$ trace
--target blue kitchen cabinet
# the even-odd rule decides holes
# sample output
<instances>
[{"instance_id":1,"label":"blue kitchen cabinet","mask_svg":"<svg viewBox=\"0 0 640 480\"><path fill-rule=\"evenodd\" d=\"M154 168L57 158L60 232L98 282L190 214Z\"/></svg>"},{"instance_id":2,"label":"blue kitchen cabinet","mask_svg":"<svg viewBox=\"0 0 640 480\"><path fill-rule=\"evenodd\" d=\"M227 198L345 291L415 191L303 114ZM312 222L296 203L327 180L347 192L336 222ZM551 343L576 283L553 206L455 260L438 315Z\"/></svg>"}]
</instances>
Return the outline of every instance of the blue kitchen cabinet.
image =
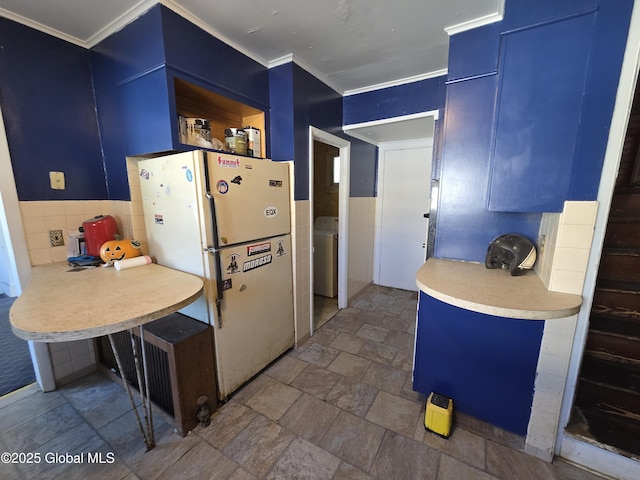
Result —
<instances>
[{"instance_id":1,"label":"blue kitchen cabinet","mask_svg":"<svg viewBox=\"0 0 640 480\"><path fill-rule=\"evenodd\" d=\"M451 36L449 44L449 54L447 78L449 82L473 78L497 73L498 64L501 22L491 24L461 32Z\"/></svg>"},{"instance_id":2,"label":"blue kitchen cabinet","mask_svg":"<svg viewBox=\"0 0 640 480\"><path fill-rule=\"evenodd\" d=\"M594 34L596 16L594 11L558 20L551 21L503 33L499 66L499 81L495 117L495 130L489 182L488 210L504 212L562 212L564 201L571 198L571 184L578 161L576 152L583 126L582 116L589 71L590 57Z\"/></svg>"},{"instance_id":3,"label":"blue kitchen cabinet","mask_svg":"<svg viewBox=\"0 0 640 480\"><path fill-rule=\"evenodd\" d=\"M444 120L442 157L440 175L440 193L434 252L435 257L484 262L487 248L492 239L507 232L515 232L533 239L537 238L540 222L540 213L517 214L487 211L487 185L489 181L489 168L495 99L498 79L496 75L487 75L471 79L451 82L447 85L446 110Z\"/></svg>"},{"instance_id":4,"label":"blue kitchen cabinet","mask_svg":"<svg viewBox=\"0 0 640 480\"><path fill-rule=\"evenodd\" d=\"M444 303L420 291L413 377L414 390L426 395L436 392L452 398L456 410L520 435L526 435L532 406L536 371L544 324L542 320L524 320L492 316L464 309Z\"/></svg>"},{"instance_id":5,"label":"blue kitchen cabinet","mask_svg":"<svg viewBox=\"0 0 640 480\"><path fill-rule=\"evenodd\" d=\"M129 156L173 150L174 146L174 138L177 139L177 129L173 124L177 124L177 120L172 122L170 118L176 118L174 104L170 101L168 84L170 79L165 68L160 68L132 82L126 83L119 87L119 94L123 108L122 128L125 147L125 154Z\"/></svg>"},{"instance_id":6,"label":"blue kitchen cabinet","mask_svg":"<svg viewBox=\"0 0 640 480\"><path fill-rule=\"evenodd\" d=\"M119 87L119 96L123 106L123 123L126 155L140 155L150 153L193 149L194 145L183 144L179 135L178 114L186 117L207 118L210 122L212 136L225 143L224 129L231 127L239 128L249 126L255 127L261 131L261 156L266 157L265 127L267 115L264 110L235 100L215 92L216 86L192 78L184 74L178 74L168 67L161 67Z\"/></svg>"},{"instance_id":7,"label":"blue kitchen cabinet","mask_svg":"<svg viewBox=\"0 0 640 480\"><path fill-rule=\"evenodd\" d=\"M197 27L162 5L155 5L144 14L91 49L91 60L99 125L104 157L104 165L110 199L128 200L130 195L126 169L126 156L138 155L196 148L181 143L178 132L178 115L211 119L215 136L224 142L224 128L252 126L261 130L261 157L269 154L267 143L269 118L269 80L267 68Z\"/></svg>"}]
</instances>

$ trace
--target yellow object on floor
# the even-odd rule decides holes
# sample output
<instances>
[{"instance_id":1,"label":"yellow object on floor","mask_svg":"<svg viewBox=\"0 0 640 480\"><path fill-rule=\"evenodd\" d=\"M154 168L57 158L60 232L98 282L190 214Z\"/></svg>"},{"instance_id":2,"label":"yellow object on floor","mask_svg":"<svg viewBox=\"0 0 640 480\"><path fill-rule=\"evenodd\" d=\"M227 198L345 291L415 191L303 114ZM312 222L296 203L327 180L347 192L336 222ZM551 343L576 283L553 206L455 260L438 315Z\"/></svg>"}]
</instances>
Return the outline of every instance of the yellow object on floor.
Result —
<instances>
[{"instance_id":1,"label":"yellow object on floor","mask_svg":"<svg viewBox=\"0 0 640 480\"><path fill-rule=\"evenodd\" d=\"M453 411L453 400L443 395L432 392L427 399L425 417L425 428L448 439L451 432Z\"/></svg>"}]
</instances>

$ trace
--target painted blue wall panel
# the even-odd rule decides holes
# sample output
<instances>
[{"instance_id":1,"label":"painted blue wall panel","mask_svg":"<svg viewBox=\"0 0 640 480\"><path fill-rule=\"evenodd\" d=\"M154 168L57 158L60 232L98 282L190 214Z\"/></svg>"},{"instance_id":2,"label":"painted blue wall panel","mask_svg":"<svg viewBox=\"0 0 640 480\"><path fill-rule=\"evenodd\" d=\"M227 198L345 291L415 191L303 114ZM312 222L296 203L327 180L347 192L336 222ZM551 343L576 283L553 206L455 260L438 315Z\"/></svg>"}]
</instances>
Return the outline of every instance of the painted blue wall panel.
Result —
<instances>
[{"instance_id":1,"label":"painted blue wall panel","mask_svg":"<svg viewBox=\"0 0 640 480\"><path fill-rule=\"evenodd\" d=\"M309 173L309 125L339 136L345 137L341 130L342 112L342 98L340 94L294 63L292 67L293 85L294 131L294 158L296 175L295 196L296 201L309 199L308 177Z\"/></svg>"},{"instance_id":2,"label":"painted blue wall panel","mask_svg":"<svg viewBox=\"0 0 640 480\"><path fill-rule=\"evenodd\" d=\"M130 200L130 194L126 169L126 131L124 125L127 109L132 106L123 101L121 87L143 74L164 65L164 50L162 38L161 6L155 6L136 20L110 36L91 49L91 64L104 161L104 174L106 178L109 200Z\"/></svg>"},{"instance_id":3,"label":"painted blue wall panel","mask_svg":"<svg viewBox=\"0 0 640 480\"><path fill-rule=\"evenodd\" d=\"M165 7L161 7L162 23L166 63L179 72L183 72L217 87L217 92L257 108L266 109L269 103L269 76L267 68L211 35Z\"/></svg>"},{"instance_id":4,"label":"painted blue wall panel","mask_svg":"<svg viewBox=\"0 0 640 480\"><path fill-rule=\"evenodd\" d=\"M553 0L537 0L533 2L526 0L506 0L503 25L503 31L508 31L514 29L521 28L559 18L582 13L596 9L601 5L605 5L607 8L612 4L618 4L620 0L565 0L561 1ZM623 0L619 3L624 3L628 0Z\"/></svg>"},{"instance_id":5,"label":"painted blue wall panel","mask_svg":"<svg viewBox=\"0 0 640 480\"><path fill-rule=\"evenodd\" d=\"M553 211L549 203L530 213L489 213L483 210L488 203L486 192L490 183L489 160L492 154L490 142L496 132L493 128L498 83L495 76L447 84L447 103L445 112L441 164L441 191L437 223L435 256L482 262L486 247L493 236L510 231L522 234L536 241L541 211ZM561 154L554 165L546 165L541 158L516 158L513 163L513 175L506 172L493 186L513 189L513 203L532 176L518 176L518 171L535 170L540 163L545 171L555 168L564 191L557 186L544 186L539 179L529 184L553 195L553 210L561 209L564 200L592 200L596 198L613 107L632 2L626 0L620 3L603 0L598 3L593 43L584 45L590 63L580 112L546 109L516 113L514 122L507 121L502 125L506 129L528 120L542 126L551 118L574 115L572 125L579 122L574 154ZM507 2L505 19L500 26L501 31L508 32L564 15L583 13L593 8L595 2L574 0L557 5L554 1L532 2L514 0ZM522 78L520 84L534 86L533 90L521 94L540 94L540 86L553 81L553 70L549 79L534 72L535 78ZM541 138L516 141L524 151L531 149L533 140L548 148L547 138L540 133ZM459 45L460 64L470 60L463 45ZM498 136L497 150L503 149L510 136ZM538 47L533 40L520 46L523 51ZM527 189L520 198L527 200L532 196ZM511 78L512 85L518 85L518 78ZM556 102L555 108L562 108L562 102ZM514 204L512 211L523 210ZM501 100L509 103L508 95ZM535 97L530 104L537 105Z\"/></svg>"},{"instance_id":6,"label":"painted blue wall panel","mask_svg":"<svg viewBox=\"0 0 640 480\"><path fill-rule=\"evenodd\" d=\"M46 200L105 199L107 195L91 80L88 51L84 49L6 19L0 17L0 97L19 201ZM50 188L49 171L61 171L65 173L66 190L54 190Z\"/></svg>"},{"instance_id":7,"label":"painted blue wall panel","mask_svg":"<svg viewBox=\"0 0 640 480\"><path fill-rule=\"evenodd\" d=\"M113 70L111 74L116 80L116 86L129 80L144 72L151 70L165 63L165 52L162 38L163 34L161 18L162 6L156 5L141 16L115 33L105 39L91 49L94 53L104 57L103 62L108 62Z\"/></svg>"},{"instance_id":8,"label":"painted blue wall panel","mask_svg":"<svg viewBox=\"0 0 640 480\"><path fill-rule=\"evenodd\" d=\"M511 319L476 313L443 303L420 292L418 317L419 327L416 339L416 351L414 375L414 390L427 395L432 391L451 397L454 402L454 409L520 435L526 435L532 405L537 363L545 321Z\"/></svg>"},{"instance_id":9,"label":"painted blue wall panel","mask_svg":"<svg viewBox=\"0 0 640 480\"><path fill-rule=\"evenodd\" d=\"M491 24L456 34L450 37L447 81L464 79L497 72L498 65L498 58L501 26L501 22Z\"/></svg>"},{"instance_id":10,"label":"painted blue wall panel","mask_svg":"<svg viewBox=\"0 0 640 480\"><path fill-rule=\"evenodd\" d=\"M595 12L545 23L503 34L502 38L496 120L495 145L491 161L492 168L489 185L489 209L494 211L561 212L569 193L576 145L581 125L582 108L590 54L588 47L593 37Z\"/></svg>"},{"instance_id":11,"label":"painted blue wall panel","mask_svg":"<svg viewBox=\"0 0 640 480\"><path fill-rule=\"evenodd\" d=\"M269 69L270 102L271 108L271 135L270 140L271 150L270 159L281 161L293 160L294 156L294 140L293 136L294 126L293 101L293 64L292 62Z\"/></svg>"},{"instance_id":12,"label":"painted blue wall panel","mask_svg":"<svg viewBox=\"0 0 640 480\"><path fill-rule=\"evenodd\" d=\"M436 110L443 108L445 100L445 84L446 76L440 76L416 82L344 97L344 108L343 121L344 125L349 125Z\"/></svg>"},{"instance_id":13,"label":"painted blue wall panel","mask_svg":"<svg viewBox=\"0 0 640 480\"><path fill-rule=\"evenodd\" d=\"M598 9L593 42L591 46L589 75L587 82L581 117L582 126L575 153L571 184L568 197L572 200L595 200L597 196L615 101L630 19L633 4L633 0L600 0L601 8Z\"/></svg>"},{"instance_id":14,"label":"painted blue wall panel","mask_svg":"<svg viewBox=\"0 0 640 480\"><path fill-rule=\"evenodd\" d=\"M375 196L377 147L347 136L342 131L343 99L338 93L294 63L289 63L270 69L271 133L271 158L275 160L294 160L296 177L295 200L309 200L308 184L309 166L309 125L339 137L348 139L351 143L351 170L350 197Z\"/></svg>"},{"instance_id":15,"label":"painted blue wall panel","mask_svg":"<svg viewBox=\"0 0 640 480\"><path fill-rule=\"evenodd\" d=\"M171 150L173 145L173 136L172 127L177 121L177 116L171 115L172 111L169 100L168 72L165 68L161 68L133 81L119 86L119 96L125 108L125 114L122 120L122 128L125 135L125 155L138 155ZM131 131L135 135L130 135Z\"/></svg>"},{"instance_id":16,"label":"painted blue wall panel","mask_svg":"<svg viewBox=\"0 0 640 480\"><path fill-rule=\"evenodd\" d=\"M498 235L506 233L519 233L536 242L541 214L521 214L488 212L486 207L494 105L497 80L495 75L448 84L447 108L443 132L444 138L440 182L440 202L438 206L434 256L444 258L483 262L489 242Z\"/></svg>"}]
</instances>

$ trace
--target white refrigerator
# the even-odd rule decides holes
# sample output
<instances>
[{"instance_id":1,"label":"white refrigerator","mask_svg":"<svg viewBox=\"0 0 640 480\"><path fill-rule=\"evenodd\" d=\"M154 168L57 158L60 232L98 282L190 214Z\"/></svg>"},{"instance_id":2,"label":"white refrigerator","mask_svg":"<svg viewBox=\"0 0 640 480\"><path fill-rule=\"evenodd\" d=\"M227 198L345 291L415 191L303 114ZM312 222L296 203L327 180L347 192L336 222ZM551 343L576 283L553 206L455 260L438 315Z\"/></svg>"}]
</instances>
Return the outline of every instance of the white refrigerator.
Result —
<instances>
[{"instance_id":1,"label":"white refrigerator","mask_svg":"<svg viewBox=\"0 0 640 480\"><path fill-rule=\"evenodd\" d=\"M214 152L193 151L137 161L149 253L159 264L197 275L203 279L205 286L203 295L194 303L181 310L183 314L212 325L216 359L216 370L219 399L224 400L231 394L294 344L292 261L290 230L290 205L289 164Z\"/></svg>"}]
</instances>

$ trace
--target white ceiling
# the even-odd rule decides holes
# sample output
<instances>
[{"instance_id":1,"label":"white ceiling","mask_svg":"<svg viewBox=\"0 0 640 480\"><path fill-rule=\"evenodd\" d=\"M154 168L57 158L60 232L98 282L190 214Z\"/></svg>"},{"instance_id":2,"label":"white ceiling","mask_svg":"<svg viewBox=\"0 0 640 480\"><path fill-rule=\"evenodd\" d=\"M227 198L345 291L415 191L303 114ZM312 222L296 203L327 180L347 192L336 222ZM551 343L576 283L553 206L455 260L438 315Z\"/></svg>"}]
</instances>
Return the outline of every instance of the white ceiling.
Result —
<instances>
[{"instance_id":1,"label":"white ceiling","mask_svg":"<svg viewBox=\"0 0 640 480\"><path fill-rule=\"evenodd\" d=\"M265 66L270 67L293 60L343 95L347 95L446 73L448 52L449 34L501 19L505 0L336 0L159 0L143 0L136 2L129 0L0 0L0 15L28 25L89 49L157 3L161 3Z\"/></svg>"}]
</instances>

